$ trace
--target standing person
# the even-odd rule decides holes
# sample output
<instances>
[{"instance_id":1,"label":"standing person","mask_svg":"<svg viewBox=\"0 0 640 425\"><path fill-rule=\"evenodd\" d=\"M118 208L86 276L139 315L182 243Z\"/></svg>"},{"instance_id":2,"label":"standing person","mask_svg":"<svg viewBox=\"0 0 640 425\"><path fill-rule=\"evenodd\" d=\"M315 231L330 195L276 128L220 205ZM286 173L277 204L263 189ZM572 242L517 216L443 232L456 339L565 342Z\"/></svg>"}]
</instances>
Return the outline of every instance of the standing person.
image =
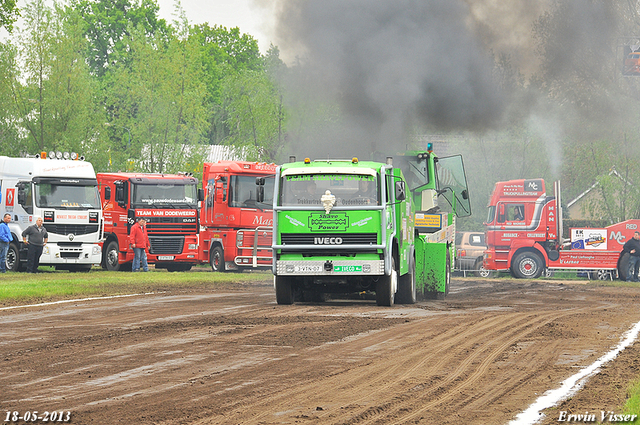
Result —
<instances>
[{"instance_id":1,"label":"standing person","mask_svg":"<svg viewBox=\"0 0 640 425\"><path fill-rule=\"evenodd\" d=\"M40 258L42 254L43 248L47 243L48 239L48 233L43 225L43 221L41 217L36 217L36 224L27 227L22 233L23 241L28 246L27 263L27 273L36 273L39 266Z\"/></svg>"},{"instance_id":2,"label":"standing person","mask_svg":"<svg viewBox=\"0 0 640 425\"><path fill-rule=\"evenodd\" d=\"M11 221L11 216L9 213L5 213L2 222L0 222L0 273L6 273L6 255L8 251L10 242L12 241L12 236L10 231L8 225Z\"/></svg>"},{"instance_id":3,"label":"standing person","mask_svg":"<svg viewBox=\"0 0 640 425\"><path fill-rule=\"evenodd\" d=\"M134 258L132 266L132 271L134 272L139 271L141 264L144 272L148 272L148 267L146 249L150 248L150 243L145 226L147 222L145 218L139 217L137 223L132 226L130 236L130 243L134 251Z\"/></svg>"},{"instance_id":4,"label":"standing person","mask_svg":"<svg viewBox=\"0 0 640 425\"><path fill-rule=\"evenodd\" d=\"M629 259L629 267L627 277L627 281L638 282L638 265L640 265L640 231L635 231L633 238L626 242L623 247L623 252L627 252L630 254Z\"/></svg>"}]
</instances>

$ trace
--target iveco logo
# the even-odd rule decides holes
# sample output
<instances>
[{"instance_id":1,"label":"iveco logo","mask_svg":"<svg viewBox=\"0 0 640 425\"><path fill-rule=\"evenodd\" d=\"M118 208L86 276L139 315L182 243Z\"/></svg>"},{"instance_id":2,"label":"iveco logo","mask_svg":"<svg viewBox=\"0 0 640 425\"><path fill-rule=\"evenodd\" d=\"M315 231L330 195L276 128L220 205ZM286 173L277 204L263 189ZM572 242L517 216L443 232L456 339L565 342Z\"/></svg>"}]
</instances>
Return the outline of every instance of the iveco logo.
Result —
<instances>
[{"instance_id":1,"label":"iveco logo","mask_svg":"<svg viewBox=\"0 0 640 425\"><path fill-rule=\"evenodd\" d=\"M332 238L327 237L323 238L319 237L315 237L314 240L314 244L319 245L330 245L328 244L334 245L338 245L343 243L343 241L341 237L330 237Z\"/></svg>"}]
</instances>

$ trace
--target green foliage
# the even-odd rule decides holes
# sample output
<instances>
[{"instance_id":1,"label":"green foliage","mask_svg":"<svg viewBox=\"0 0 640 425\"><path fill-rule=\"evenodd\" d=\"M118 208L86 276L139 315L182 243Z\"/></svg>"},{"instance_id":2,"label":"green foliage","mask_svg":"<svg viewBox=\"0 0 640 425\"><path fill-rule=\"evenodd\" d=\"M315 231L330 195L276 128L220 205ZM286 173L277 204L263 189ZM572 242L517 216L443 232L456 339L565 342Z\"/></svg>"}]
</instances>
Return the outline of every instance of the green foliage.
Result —
<instances>
[{"instance_id":1,"label":"green foliage","mask_svg":"<svg viewBox=\"0 0 640 425\"><path fill-rule=\"evenodd\" d=\"M147 36L160 34L167 35L168 27L165 21L157 17L159 8L155 0L142 0L138 1L122 0L72 0L69 7L78 13L86 23L84 34L88 41L86 58L92 71L97 76L104 76L111 67L128 63L130 59L128 54L130 47L128 43L132 28L138 28Z\"/></svg>"},{"instance_id":2,"label":"green foliage","mask_svg":"<svg viewBox=\"0 0 640 425\"><path fill-rule=\"evenodd\" d=\"M16 0L0 0L0 29L4 28L9 32L13 31L13 25L17 19L20 15L16 2Z\"/></svg>"},{"instance_id":3,"label":"green foliage","mask_svg":"<svg viewBox=\"0 0 640 425\"><path fill-rule=\"evenodd\" d=\"M282 96L277 88L264 72L244 70L237 74L228 76L223 82L223 98L227 116L226 123L230 132L227 143L237 147L247 146L252 151L257 153L257 158L250 159L270 161L276 157L282 147L284 114L282 100Z\"/></svg>"}]
</instances>

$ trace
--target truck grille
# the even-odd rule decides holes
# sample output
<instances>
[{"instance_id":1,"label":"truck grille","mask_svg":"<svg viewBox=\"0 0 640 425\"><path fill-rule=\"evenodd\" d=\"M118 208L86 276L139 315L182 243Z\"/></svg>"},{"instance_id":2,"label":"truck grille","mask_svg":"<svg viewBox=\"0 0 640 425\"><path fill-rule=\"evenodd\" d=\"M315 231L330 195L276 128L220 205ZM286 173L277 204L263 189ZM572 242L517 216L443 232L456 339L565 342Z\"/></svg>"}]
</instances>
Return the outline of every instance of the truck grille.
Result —
<instances>
[{"instance_id":1,"label":"truck grille","mask_svg":"<svg viewBox=\"0 0 640 425\"><path fill-rule=\"evenodd\" d=\"M293 234L283 233L281 236L281 241L283 245L314 245L323 246L324 244L316 242L322 240L340 237L342 241L341 245L358 244L377 244L377 233L360 233L338 234Z\"/></svg>"},{"instance_id":2,"label":"truck grille","mask_svg":"<svg viewBox=\"0 0 640 425\"><path fill-rule=\"evenodd\" d=\"M164 234L162 235L171 234L192 234L197 233L198 229L197 217L188 218L176 217L152 217L147 225L147 231L149 235L156 234ZM192 220L192 222L188 222L184 220Z\"/></svg>"},{"instance_id":3,"label":"truck grille","mask_svg":"<svg viewBox=\"0 0 640 425\"><path fill-rule=\"evenodd\" d=\"M48 233L64 235L72 234L77 235L83 235L98 232L99 228L99 225L71 224L64 224L48 223L44 225Z\"/></svg>"},{"instance_id":4,"label":"truck grille","mask_svg":"<svg viewBox=\"0 0 640 425\"><path fill-rule=\"evenodd\" d=\"M150 234L149 238L151 246L149 253L156 255L177 255L182 253L184 245L184 236L151 236Z\"/></svg>"}]
</instances>

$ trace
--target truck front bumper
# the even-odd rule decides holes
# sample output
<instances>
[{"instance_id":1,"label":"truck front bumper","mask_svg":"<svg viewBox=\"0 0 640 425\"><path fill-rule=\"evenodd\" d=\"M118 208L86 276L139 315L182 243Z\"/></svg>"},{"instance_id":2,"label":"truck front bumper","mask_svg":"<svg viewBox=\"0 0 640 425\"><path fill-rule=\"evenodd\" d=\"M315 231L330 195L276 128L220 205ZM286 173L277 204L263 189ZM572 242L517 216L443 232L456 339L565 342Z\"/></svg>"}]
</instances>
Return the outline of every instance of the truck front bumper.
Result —
<instances>
[{"instance_id":1,"label":"truck front bumper","mask_svg":"<svg viewBox=\"0 0 640 425\"><path fill-rule=\"evenodd\" d=\"M306 275L323 276L328 276L347 275L351 276L358 275L384 275L384 260L308 260L302 261L286 260L276 262L276 274L282 276L302 276Z\"/></svg>"},{"instance_id":2,"label":"truck front bumper","mask_svg":"<svg viewBox=\"0 0 640 425\"><path fill-rule=\"evenodd\" d=\"M40 261L41 264L63 265L66 264L100 264L102 258L100 245L97 243L84 243L74 246L64 245L60 245L56 242L51 242L44 246Z\"/></svg>"}]
</instances>

